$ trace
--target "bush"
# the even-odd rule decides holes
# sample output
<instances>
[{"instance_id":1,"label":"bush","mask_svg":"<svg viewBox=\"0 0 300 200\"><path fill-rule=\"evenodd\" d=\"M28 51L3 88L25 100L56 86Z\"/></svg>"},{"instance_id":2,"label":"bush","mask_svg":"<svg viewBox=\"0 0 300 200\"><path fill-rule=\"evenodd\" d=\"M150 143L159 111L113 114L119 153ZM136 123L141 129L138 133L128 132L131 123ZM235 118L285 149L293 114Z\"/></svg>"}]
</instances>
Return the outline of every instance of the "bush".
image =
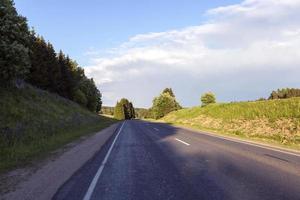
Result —
<instances>
[{"instance_id":1,"label":"bush","mask_svg":"<svg viewBox=\"0 0 300 200\"><path fill-rule=\"evenodd\" d=\"M155 119L158 119L163 117L167 114L173 111L175 111L181 109L181 107L177 101L176 102L175 95L174 96L171 96L169 92L164 92L157 97L153 99L153 105L151 109L151 113Z\"/></svg>"},{"instance_id":2,"label":"bush","mask_svg":"<svg viewBox=\"0 0 300 200\"><path fill-rule=\"evenodd\" d=\"M208 92L208 93L203 94L201 97L202 106L205 106L211 104L216 103L216 98L215 96L212 92Z\"/></svg>"}]
</instances>

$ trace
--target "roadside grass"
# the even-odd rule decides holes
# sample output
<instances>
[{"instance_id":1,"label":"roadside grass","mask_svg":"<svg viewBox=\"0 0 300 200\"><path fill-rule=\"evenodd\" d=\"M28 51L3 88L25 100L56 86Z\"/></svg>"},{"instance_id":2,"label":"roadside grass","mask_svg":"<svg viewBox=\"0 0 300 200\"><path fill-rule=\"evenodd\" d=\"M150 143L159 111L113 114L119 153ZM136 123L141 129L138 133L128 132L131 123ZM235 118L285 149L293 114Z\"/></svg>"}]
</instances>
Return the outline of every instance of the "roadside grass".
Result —
<instances>
[{"instance_id":1,"label":"roadside grass","mask_svg":"<svg viewBox=\"0 0 300 200\"><path fill-rule=\"evenodd\" d=\"M172 112L160 120L171 124L194 128L199 130L208 131L225 135L247 139L289 148L300 150L300 98L292 98L290 99L276 100L252 102L245 102L229 103L215 104L204 107L195 107Z\"/></svg>"},{"instance_id":2,"label":"roadside grass","mask_svg":"<svg viewBox=\"0 0 300 200\"><path fill-rule=\"evenodd\" d=\"M27 85L22 89L0 89L0 166L0 173L14 168L26 165L37 159L45 156L56 149L61 147L66 144L83 136L100 130L116 122L115 119L100 116L85 109L73 102L51 93Z\"/></svg>"},{"instance_id":3,"label":"roadside grass","mask_svg":"<svg viewBox=\"0 0 300 200\"><path fill-rule=\"evenodd\" d=\"M260 118L267 118L271 120L276 120L280 118L300 118L300 98L292 98L288 99L272 100L265 101L245 102L223 103L213 104L203 107L196 107L175 111L177 117L192 118L199 116L201 114L209 116L214 118L218 118L224 120L229 121L233 119L246 119L250 120Z\"/></svg>"}]
</instances>

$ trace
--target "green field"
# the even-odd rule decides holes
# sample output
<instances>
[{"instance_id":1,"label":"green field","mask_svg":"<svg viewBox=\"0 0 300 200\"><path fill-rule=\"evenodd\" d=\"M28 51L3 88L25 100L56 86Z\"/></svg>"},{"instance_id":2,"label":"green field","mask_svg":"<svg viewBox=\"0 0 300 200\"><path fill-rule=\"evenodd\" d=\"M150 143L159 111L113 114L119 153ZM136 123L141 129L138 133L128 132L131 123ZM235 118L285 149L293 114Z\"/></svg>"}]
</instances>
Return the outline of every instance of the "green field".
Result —
<instances>
[{"instance_id":1,"label":"green field","mask_svg":"<svg viewBox=\"0 0 300 200\"><path fill-rule=\"evenodd\" d=\"M194 107L173 112L164 117L162 121L174 124L182 125L195 128L202 130L208 130L221 133L252 139L258 140L270 143L274 143L298 149L300 148L300 98L290 98L292 99L272 100L266 101L246 102L228 103L214 104L203 107Z\"/></svg>"},{"instance_id":2,"label":"green field","mask_svg":"<svg viewBox=\"0 0 300 200\"><path fill-rule=\"evenodd\" d=\"M0 171L3 171L27 164L38 158L43 158L47 153L56 149L80 137L100 130L116 122L116 120L97 115L91 112L71 101L45 91L37 89L27 84L24 89L0 89L0 139Z\"/></svg>"}]
</instances>

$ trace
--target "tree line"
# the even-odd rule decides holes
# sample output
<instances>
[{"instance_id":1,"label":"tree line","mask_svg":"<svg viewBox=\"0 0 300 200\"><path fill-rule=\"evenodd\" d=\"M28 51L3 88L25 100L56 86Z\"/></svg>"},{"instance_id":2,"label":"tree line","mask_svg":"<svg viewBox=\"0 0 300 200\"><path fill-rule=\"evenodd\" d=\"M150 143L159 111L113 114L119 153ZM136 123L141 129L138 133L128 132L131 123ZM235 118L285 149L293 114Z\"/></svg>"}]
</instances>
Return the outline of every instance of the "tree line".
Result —
<instances>
[{"instance_id":1,"label":"tree line","mask_svg":"<svg viewBox=\"0 0 300 200\"><path fill-rule=\"evenodd\" d=\"M97 112L101 110L102 101L101 100L101 93L97 88L93 79L87 78L82 68L73 60L62 52L56 53L53 46L50 42L46 42L43 37L37 35L34 31L29 29L27 23L27 19L17 13L12 0L1 0L0 13L0 81L2 86L8 87L17 86L24 81L25 81L39 88L52 92L76 102L92 111Z\"/></svg>"},{"instance_id":2,"label":"tree line","mask_svg":"<svg viewBox=\"0 0 300 200\"><path fill-rule=\"evenodd\" d=\"M165 88L158 96L153 98L152 105L149 109L144 109L140 108L138 109L134 109L135 113L134 117L141 118L147 118L158 119L163 117L167 115L168 113L182 109L182 107L177 101L174 93L172 88ZM105 114L114 114L115 118L120 119L129 119L132 117L126 117L126 108L130 107L129 103L132 105L127 99L123 99L116 104L115 108L108 107L102 111ZM272 92L268 100L277 99L283 99L296 97L300 97L300 89L292 88L283 88ZM210 92L207 92L202 95L200 99L202 108L203 107L216 103L216 97L214 93ZM261 98L257 101L266 100L268 99Z\"/></svg>"},{"instance_id":3,"label":"tree line","mask_svg":"<svg viewBox=\"0 0 300 200\"><path fill-rule=\"evenodd\" d=\"M292 88L282 88L284 89L279 89L276 91L272 91L272 93L270 95L269 99L283 99L295 97L300 97L300 89Z\"/></svg>"},{"instance_id":4,"label":"tree line","mask_svg":"<svg viewBox=\"0 0 300 200\"><path fill-rule=\"evenodd\" d=\"M145 118L146 114L148 111L148 109L146 108L138 108L134 107L135 118ZM108 115L113 116L114 116L114 109L115 107L106 106L102 106L101 109L100 114Z\"/></svg>"},{"instance_id":5,"label":"tree line","mask_svg":"<svg viewBox=\"0 0 300 200\"><path fill-rule=\"evenodd\" d=\"M104 107L101 111L102 114L114 115L114 118L121 120L125 119L140 118L147 118L158 119L163 117L169 113L175 111L182 109L182 107L177 101L174 93L172 88L165 88L158 96L153 99L152 103L152 107L148 109L140 108L134 108L131 102L124 98L117 102L115 108L109 107ZM202 107L216 102L215 94L209 92L202 95L201 99L202 103Z\"/></svg>"},{"instance_id":6,"label":"tree line","mask_svg":"<svg viewBox=\"0 0 300 200\"><path fill-rule=\"evenodd\" d=\"M165 116L171 112L176 111L182 109L182 107L177 101L174 93L172 88L165 88L158 96L153 98L152 105L149 109L136 109L135 113L135 117L140 118L148 118L157 119L161 118ZM269 100L278 99L284 99L296 97L300 97L300 89L292 88L283 88L272 92L270 95ZM128 100L123 100L117 103L115 108L106 109L105 113L114 113L115 118L120 119L127 119L124 110L126 110L124 106L128 104ZM203 107L216 103L216 97L214 93L210 92L205 92L207 93L202 94L200 99L202 108ZM264 98L261 98L257 101L268 100Z\"/></svg>"},{"instance_id":7,"label":"tree line","mask_svg":"<svg viewBox=\"0 0 300 200\"><path fill-rule=\"evenodd\" d=\"M121 120L127 119L131 119L135 118L135 110L133 106L132 102L131 102L127 99L126 98L122 98L121 100L117 102L115 107L114 110L114 118Z\"/></svg>"}]
</instances>

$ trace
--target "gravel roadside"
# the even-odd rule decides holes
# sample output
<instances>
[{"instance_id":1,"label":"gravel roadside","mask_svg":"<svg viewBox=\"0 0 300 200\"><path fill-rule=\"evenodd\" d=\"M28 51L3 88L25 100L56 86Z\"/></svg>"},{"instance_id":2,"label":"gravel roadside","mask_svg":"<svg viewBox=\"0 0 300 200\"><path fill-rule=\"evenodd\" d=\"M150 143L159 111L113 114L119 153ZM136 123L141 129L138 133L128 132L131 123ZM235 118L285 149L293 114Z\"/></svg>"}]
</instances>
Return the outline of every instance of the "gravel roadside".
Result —
<instances>
[{"instance_id":1,"label":"gravel roadside","mask_svg":"<svg viewBox=\"0 0 300 200\"><path fill-rule=\"evenodd\" d=\"M22 169L18 169L0 176L0 199L3 200L50 200L62 184L63 184L85 163L94 156L94 154L100 150L107 140L111 137L118 127L120 123L116 123L105 129L91 136L79 140L69 144L54 153L42 162L37 163L32 166Z\"/></svg>"}]
</instances>

